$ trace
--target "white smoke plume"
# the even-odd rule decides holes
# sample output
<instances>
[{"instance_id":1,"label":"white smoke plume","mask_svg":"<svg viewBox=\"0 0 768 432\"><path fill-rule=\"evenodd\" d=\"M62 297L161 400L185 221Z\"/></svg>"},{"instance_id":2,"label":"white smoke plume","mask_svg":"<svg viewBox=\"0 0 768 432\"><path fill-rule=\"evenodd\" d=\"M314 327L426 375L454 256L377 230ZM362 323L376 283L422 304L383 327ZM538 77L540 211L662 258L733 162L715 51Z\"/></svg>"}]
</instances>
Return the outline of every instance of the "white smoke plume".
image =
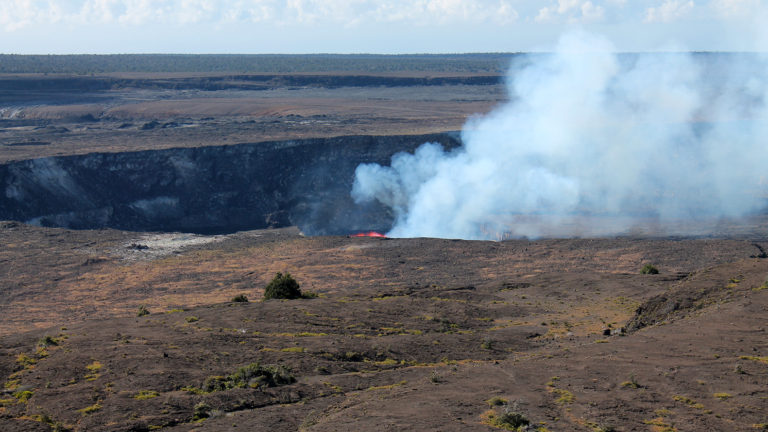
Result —
<instances>
[{"instance_id":1,"label":"white smoke plume","mask_svg":"<svg viewBox=\"0 0 768 432\"><path fill-rule=\"evenodd\" d=\"M391 167L365 163L357 168L352 195L357 202L376 200L392 208L396 218L389 236L480 239L506 237L608 235L625 233L638 225L651 224L669 233L685 233L689 222L744 216L764 208L768 165L768 62L759 54L716 54L660 53L619 55L605 38L577 31L562 37L553 55L531 55L511 67L508 78L508 101L488 114L468 121L462 132L463 147L449 151L434 143L423 144L414 154L400 153L392 157Z\"/></svg>"}]
</instances>

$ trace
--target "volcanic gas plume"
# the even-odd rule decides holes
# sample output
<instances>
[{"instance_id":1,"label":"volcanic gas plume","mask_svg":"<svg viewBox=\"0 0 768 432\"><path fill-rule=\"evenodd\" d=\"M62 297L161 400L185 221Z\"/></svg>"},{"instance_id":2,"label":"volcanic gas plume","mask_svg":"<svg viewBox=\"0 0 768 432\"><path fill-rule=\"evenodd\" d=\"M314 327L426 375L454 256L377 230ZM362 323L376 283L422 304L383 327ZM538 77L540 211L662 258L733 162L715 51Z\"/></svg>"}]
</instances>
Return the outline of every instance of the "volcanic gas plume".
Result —
<instances>
[{"instance_id":1,"label":"volcanic gas plume","mask_svg":"<svg viewBox=\"0 0 768 432\"><path fill-rule=\"evenodd\" d=\"M765 177L768 173L768 58L757 54L715 54L675 52L639 54L617 54L609 40L579 31L562 37L554 53L518 57L508 73L508 101L486 115L469 120L462 131L463 146L447 152L437 143L425 143L413 153L394 154L390 167L364 163L357 168L352 195L357 202L377 200L393 209L396 219L388 236L403 237L421 236L474 239L497 238L501 232L513 237L604 235L624 233L636 226L651 223L669 233L685 233L689 222L741 217L765 208Z\"/></svg>"}]
</instances>

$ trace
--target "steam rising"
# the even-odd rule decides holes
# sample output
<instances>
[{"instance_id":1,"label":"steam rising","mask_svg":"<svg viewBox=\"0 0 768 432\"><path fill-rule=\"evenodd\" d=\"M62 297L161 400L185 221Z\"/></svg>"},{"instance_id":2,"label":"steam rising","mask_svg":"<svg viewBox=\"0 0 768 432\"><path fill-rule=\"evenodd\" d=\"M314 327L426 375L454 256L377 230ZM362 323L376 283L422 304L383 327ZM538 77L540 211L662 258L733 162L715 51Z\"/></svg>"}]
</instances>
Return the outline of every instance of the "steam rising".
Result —
<instances>
[{"instance_id":1,"label":"steam rising","mask_svg":"<svg viewBox=\"0 0 768 432\"><path fill-rule=\"evenodd\" d=\"M768 69L766 59L756 54L659 54L618 55L606 39L577 31L562 37L553 55L531 55L512 65L508 79L508 101L483 117L470 119L462 132L463 147L447 152L437 143L425 143L412 154L395 154L389 167L366 163L357 168L352 194L356 202L377 200L394 210L395 222L388 235L398 237L422 236L467 239L618 234L642 225L653 225L667 232L685 232L689 222L747 215L765 207L765 176L768 172Z\"/></svg>"}]
</instances>

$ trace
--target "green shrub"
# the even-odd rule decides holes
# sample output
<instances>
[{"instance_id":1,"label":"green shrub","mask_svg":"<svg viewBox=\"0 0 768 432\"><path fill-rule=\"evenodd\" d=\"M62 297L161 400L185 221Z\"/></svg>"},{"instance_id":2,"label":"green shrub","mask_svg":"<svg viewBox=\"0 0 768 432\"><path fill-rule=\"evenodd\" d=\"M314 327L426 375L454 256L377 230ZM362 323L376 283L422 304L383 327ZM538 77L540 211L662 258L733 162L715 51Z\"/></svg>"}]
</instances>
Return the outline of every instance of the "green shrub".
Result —
<instances>
[{"instance_id":1,"label":"green shrub","mask_svg":"<svg viewBox=\"0 0 768 432\"><path fill-rule=\"evenodd\" d=\"M248 299L246 295L244 294L240 294L236 296L230 301L234 302L243 303L247 303L248 301Z\"/></svg>"},{"instance_id":2,"label":"green shrub","mask_svg":"<svg viewBox=\"0 0 768 432\"><path fill-rule=\"evenodd\" d=\"M433 370L430 376L430 381L433 383L438 384L443 382L443 378L442 377L438 372L437 370Z\"/></svg>"},{"instance_id":3,"label":"green shrub","mask_svg":"<svg viewBox=\"0 0 768 432\"><path fill-rule=\"evenodd\" d=\"M516 412L506 412L497 417L497 424L500 426L508 426L516 429L530 424L530 422L523 414Z\"/></svg>"},{"instance_id":4,"label":"green shrub","mask_svg":"<svg viewBox=\"0 0 768 432\"><path fill-rule=\"evenodd\" d=\"M500 397L494 397L486 401L489 405L490 406L502 406L507 404L508 402L507 400Z\"/></svg>"},{"instance_id":5,"label":"green shrub","mask_svg":"<svg viewBox=\"0 0 768 432\"><path fill-rule=\"evenodd\" d=\"M505 405L502 413L496 417L491 418L491 425L496 427L515 431L527 426L531 423L520 411L516 402L511 405Z\"/></svg>"},{"instance_id":6,"label":"green shrub","mask_svg":"<svg viewBox=\"0 0 768 432\"><path fill-rule=\"evenodd\" d=\"M28 391L22 391L14 393L13 392L13 396L21 402L25 403L35 394L31 391L26 390Z\"/></svg>"},{"instance_id":7,"label":"green shrub","mask_svg":"<svg viewBox=\"0 0 768 432\"><path fill-rule=\"evenodd\" d=\"M265 288L264 295L264 299L297 299L303 297L298 283L288 272L284 275L279 272L276 275Z\"/></svg>"},{"instance_id":8,"label":"green shrub","mask_svg":"<svg viewBox=\"0 0 768 432\"><path fill-rule=\"evenodd\" d=\"M38 346L45 347L53 346L57 346L58 344L58 340L50 335L46 335L38 341Z\"/></svg>"},{"instance_id":9,"label":"green shrub","mask_svg":"<svg viewBox=\"0 0 768 432\"><path fill-rule=\"evenodd\" d=\"M228 387L228 382L226 377L222 376L208 376L204 381L202 387L203 392L208 392L223 391L233 387Z\"/></svg>"},{"instance_id":10,"label":"green shrub","mask_svg":"<svg viewBox=\"0 0 768 432\"><path fill-rule=\"evenodd\" d=\"M41 423L48 425L50 428L51 432L66 432L71 430L66 428L62 422L56 421L50 417L50 415L44 413L42 414L36 414L31 416L32 419Z\"/></svg>"},{"instance_id":11,"label":"green shrub","mask_svg":"<svg viewBox=\"0 0 768 432\"><path fill-rule=\"evenodd\" d=\"M36 359L31 357L24 353L21 353L17 355L16 359L16 363L21 366L25 368L28 368L33 365L37 363Z\"/></svg>"},{"instance_id":12,"label":"green shrub","mask_svg":"<svg viewBox=\"0 0 768 432\"><path fill-rule=\"evenodd\" d=\"M493 349L494 341L489 338L484 338L481 344L481 348L485 350L491 350Z\"/></svg>"},{"instance_id":13,"label":"green shrub","mask_svg":"<svg viewBox=\"0 0 768 432\"><path fill-rule=\"evenodd\" d=\"M209 405L204 402L200 402L194 406L193 411L193 420L195 421L204 419L209 417L211 409Z\"/></svg>"},{"instance_id":14,"label":"green shrub","mask_svg":"<svg viewBox=\"0 0 768 432\"><path fill-rule=\"evenodd\" d=\"M621 387L628 388L636 389L643 388L643 386L639 384L634 375L635 374L631 374L629 380L621 383Z\"/></svg>"},{"instance_id":15,"label":"green shrub","mask_svg":"<svg viewBox=\"0 0 768 432\"><path fill-rule=\"evenodd\" d=\"M84 416L89 415L93 413L102 409L102 405L101 404L97 402L96 404L77 410L80 413Z\"/></svg>"},{"instance_id":16,"label":"green shrub","mask_svg":"<svg viewBox=\"0 0 768 432\"><path fill-rule=\"evenodd\" d=\"M280 365L266 365L262 366L257 363L252 363L248 365L238 368L238 370L227 376L213 376L206 378L201 389L206 392L224 391L229 389L249 387L256 388L264 386L271 387L294 383L295 379L291 374L289 369Z\"/></svg>"},{"instance_id":17,"label":"green shrub","mask_svg":"<svg viewBox=\"0 0 768 432\"><path fill-rule=\"evenodd\" d=\"M140 305L137 313L137 317L140 317L151 314L150 313L148 309L147 309L145 305Z\"/></svg>"},{"instance_id":18,"label":"green shrub","mask_svg":"<svg viewBox=\"0 0 768 432\"><path fill-rule=\"evenodd\" d=\"M646 264L641 270L641 274L657 274L660 272L659 271L654 265L650 264Z\"/></svg>"},{"instance_id":19,"label":"green shrub","mask_svg":"<svg viewBox=\"0 0 768 432\"><path fill-rule=\"evenodd\" d=\"M140 390L138 393L131 397L135 398L133 399L142 400L151 399L159 396L159 393L155 391L151 390Z\"/></svg>"},{"instance_id":20,"label":"green shrub","mask_svg":"<svg viewBox=\"0 0 768 432\"><path fill-rule=\"evenodd\" d=\"M239 387L244 387L247 385L251 387L258 387L264 385L271 387L288 384L295 382L295 378L291 375L289 370L285 366L277 365L271 365L261 366L257 362L240 368L228 377Z\"/></svg>"}]
</instances>

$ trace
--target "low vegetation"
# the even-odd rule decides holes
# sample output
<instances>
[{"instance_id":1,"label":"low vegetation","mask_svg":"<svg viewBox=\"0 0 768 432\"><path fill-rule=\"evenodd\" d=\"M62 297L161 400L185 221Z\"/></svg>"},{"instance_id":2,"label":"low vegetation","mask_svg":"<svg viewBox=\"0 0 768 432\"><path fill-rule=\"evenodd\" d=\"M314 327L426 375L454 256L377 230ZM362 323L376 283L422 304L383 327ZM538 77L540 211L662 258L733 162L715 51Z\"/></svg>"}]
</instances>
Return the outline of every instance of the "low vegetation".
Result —
<instances>
[{"instance_id":1,"label":"low vegetation","mask_svg":"<svg viewBox=\"0 0 768 432\"><path fill-rule=\"evenodd\" d=\"M39 346L44 348L54 346L58 346L60 341L60 340L49 335L46 335L38 341L38 346Z\"/></svg>"},{"instance_id":2,"label":"low vegetation","mask_svg":"<svg viewBox=\"0 0 768 432\"><path fill-rule=\"evenodd\" d=\"M438 384L444 382L443 378L437 370L433 370L431 374L430 375L430 381L434 384Z\"/></svg>"},{"instance_id":3,"label":"low vegetation","mask_svg":"<svg viewBox=\"0 0 768 432\"><path fill-rule=\"evenodd\" d=\"M218 55L172 54L155 55L139 54L85 55L24 55L6 54L0 55L0 73L71 73L80 74L122 72L228 72L251 73L292 73L349 71L371 73L402 71L485 73L494 74L503 72L514 54L498 53L482 54L461 54L439 55L419 54L397 55L365 55L331 54L295 55L265 54L261 55Z\"/></svg>"},{"instance_id":4,"label":"low vegetation","mask_svg":"<svg viewBox=\"0 0 768 432\"><path fill-rule=\"evenodd\" d=\"M482 342L481 344L481 348L485 350L492 350L494 345L494 341L489 338L485 338Z\"/></svg>"},{"instance_id":5,"label":"low vegetation","mask_svg":"<svg viewBox=\"0 0 768 432\"><path fill-rule=\"evenodd\" d=\"M204 402L199 402L194 406L193 411L193 420L196 421L202 420L210 416L211 408L209 405Z\"/></svg>"},{"instance_id":6,"label":"low vegetation","mask_svg":"<svg viewBox=\"0 0 768 432\"><path fill-rule=\"evenodd\" d=\"M151 399L159 396L159 393L155 391L151 390L140 390L137 394L133 396L134 399L141 400Z\"/></svg>"},{"instance_id":7,"label":"low vegetation","mask_svg":"<svg viewBox=\"0 0 768 432\"><path fill-rule=\"evenodd\" d=\"M640 272L642 274L659 274L659 270L653 265L651 264L647 264L642 267L642 268Z\"/></svg>"},{"instance_id":8,"label":"low vegetation","mask_svg":"<svg viewBox=\"0 0 768 432\"><path fill-rule=\"evenodd\" d=\"M634 389L638 389L644 387L640 384L639 384L634 375L633 373L631 376L630 374L630 379L621 383L621 387Z\"/></svg>"},{"instance_id":9,"label":"low vegetation","mask_svg":"<svg viewBox=\"0 0 768 432\"><path fill-rule=\"evenodd\" d=\"M228 376L210 376L203 382L202 391L209 392L224 391L229 389L251 387L249 388L272 387L294 383L295 379L289 369L281 365L261 365L257 363L252 363L239 369Z\"/></svg>"},{"instance_id":10,"label":"low vegetation","mask_svg":"<svg viewBox=\"0 0 768 432\"><path fill-rule=\"evenodd\" d=\"M743 360L747 360L768 364L768 356L740 356L739 358Z\"/></svg>"},{"instance_id":11,"label":"low vegetation","mask_svg":"<svg viewBox=\"0 0 768 432\"><path fill-rule=\"evenodd\" d=\"M555 400L556 403L561 405L570 404L574 402L575 398L572 392L562 389L556 388L556 382L560 380L560 377L554 375L546 384L547 390L557 396Z\"/></svg>"},{"instance_id":12,"label":"low vegetation","mask_svg":"<svg viewBox=\"0 0 768 432\"><path fill-rule=\"evenodd\" d=\"M99 371L102 369L103 365L98 361L94 361L84 368L89 372L83 377L88 381L94 381L100 377Z\"/></svg>"},{"instance_id":13,"label":"low vegetation","mask_svg":"<svg viewBox=\"0 0 768 432\"><path fill-rule=\"evenodd\" d=\"M96 404L77 410L80 413L84 416L91 414L98 411L102 409L102 405L100 403L96 403Z\"/></svg>"},{"instance_id":14,"label":"low vegetation","mask_svg":"<svg viewBox=\"0 0 768 432\"><path fill-rule=\"evenodd\" d=\"M680 402L690 407L697 409L705 409L704 405L686 396L676 395L674 395L673 398L675 401Z\"/></svg>"},{"instance_id":15,"label":"low vegetation","mask_svg":"<svg viewBox=\"0 0 768 432\"><path fill-rule=\"evenodd\" d=\"M284 274L279 272L276 275L265 288L264 293L264 300L275 299L288 299L311 298L317 297L317 295L313 293L302 293L299 283L288 273Z\"/></svg>"},{"instance_id":16,"label":"low vegetation","mask_svg":"<svg viewBox=\"0 0 768 432\"><path fill-rule=\"evenodd\" d=\"M522 431L527 430L527 426L531 424L530 420L522 413L518 406L517 402L513 402L512 405L504 404L503 409L501 413L491 410L485 413L485 419L484 423L490 426L501 429L512 431Z\"/></svg>"},{"instance_id":17,"label":"low vegetation","mask_svg":"<svg viewBox=\"0 0 768 432\"><path fill-rule=\"evenodd\" d=\"M16 363L20 366L26 368L33 365L37 363L37 360L31 357L24 353L21 353L17 355L16 359Z\"/></svg>"},{"instance_id":18,"label":"low vegetation","mask_svg":"<svg viewBox=\"0 0 768 432\"><path fill-rule=\"evenodd\" d=\"M20 402L25 403L35 394L31 391L25 390L26 391L22 391L14 393L13 392L13 396Z\"/></svg>"},{"instance_id":19,"label":"low vegetation","mask_svg":"<svg viewBox=\"0 0 768 432\"><path fill-rule=\"evenodd\" d=\"M678 429L671 425L667 423L663 417L660 416L653 419L644 421L645 424L651 426L653 431L664 432L677 432Z\"/></svg>"},{"instance_id":20,"label":"low vegetation","mask_svg":"<svg viewBox=\"0 0 768 432\"><path fill-rule=\"evenodd\" d=\"M567 390L561 389L553 388L551 392L557 395L556 403L561 404L572 404L575 400L573 393Z\"/></svg>"},{"instance_id":21,"label":"low vegetation","mask_svg":"<svg viewBox=\"0 0 768 432\"><path fill-rule=\"evenodd\" d=\"M490 406L502 406L507 404L508 400L505 399L500 397L494 397L486 401L489 405Z\"/></svg>"},{"instance_id":22,"label":"low vegetation","mask_svg":"<svg viewBox=\"0 0 768 432\"><path fill-rule=\"evenodd\" d=\"M248 303L249 300L245 294L241 294L232 298L231 302L242 303Z\"/></svg>"},{"instance_id":23,"label":"low vegetation","mask_svg":"<svg viewBox=\"0 0 768 432\"><path fill-rule=\"evenodd\" d=\"M136 316L139 317L145 316L150 314L150 312L145 305L140 305L138 309L137 314Z\"/></svg>"}]
</instances>

